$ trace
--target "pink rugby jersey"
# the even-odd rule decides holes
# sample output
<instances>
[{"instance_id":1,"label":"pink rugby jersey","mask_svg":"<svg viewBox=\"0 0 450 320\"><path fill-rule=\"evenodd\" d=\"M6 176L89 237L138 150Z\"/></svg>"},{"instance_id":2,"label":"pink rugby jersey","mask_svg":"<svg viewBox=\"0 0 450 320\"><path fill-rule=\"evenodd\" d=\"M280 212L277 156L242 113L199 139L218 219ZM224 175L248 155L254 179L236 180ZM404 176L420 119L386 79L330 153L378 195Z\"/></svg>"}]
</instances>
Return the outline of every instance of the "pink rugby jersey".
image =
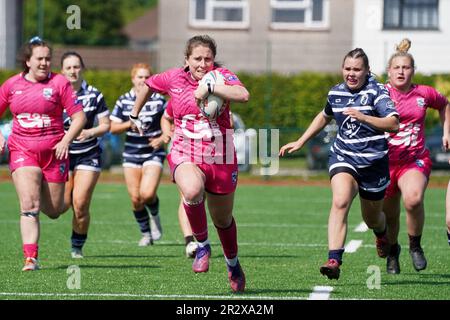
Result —
<instances>
[{"instance_id":1,"label":"pink rugby jersey","mask_svg":"<svg viewBox=\"0 0 450 320\"><path fill-rule=\"evenodd\" d=\"M176 68L153 76L146 80L146 84L154 91L164 94L169 94L171 103L168 106L165 112L165 116L174 120L175 128L171 153L172 161L176 164L186 161L191 161L195 163L233 163L235 154L235 151L230 123L229 102L226 102L226 106L221 114L216 121L211 121L202 114L194 99L194 92L198 86L198 82L192 78L187 68ZM224 68L215 68L224 75L226 85L243 85L235 74Z\"/></svg>"},{"instance_id":2,"label":"pink rugby jersey","mask_svg":"<svg viewBox=\"0 0 450 320\"><path fill-rule=\"evenodd\" d=\"M413 85L410 91L406 93L400 92L389 84L387 84L391 99L394 101L396 108L400 115L400 127L398 133L386 133L389 149L389 158L390 162L407 162L422 154L425 150L425 132L424 128L426 112L427 107L440 110L446 106L448 102L447 98L438 92L432 87L424 85Z\"/></svg>"},{"instance_id":3,"label":"pink rugby jersey","mask_svg":"<svg viewBox=\"0 0 450 320\"><path fill-rule=\"evenodd\" d=\"M0 117L9 105L13 118L13 125L12 134L23 139L38 140L50 136L64 136L63 118L64 107L69 115L82 111L82 105L76 102L77 97L68 80L60 74L50 73L47 79L44 81L34 83L25 79L22 73L8 79L0 88Z\"/></svg>"}]
</instances>

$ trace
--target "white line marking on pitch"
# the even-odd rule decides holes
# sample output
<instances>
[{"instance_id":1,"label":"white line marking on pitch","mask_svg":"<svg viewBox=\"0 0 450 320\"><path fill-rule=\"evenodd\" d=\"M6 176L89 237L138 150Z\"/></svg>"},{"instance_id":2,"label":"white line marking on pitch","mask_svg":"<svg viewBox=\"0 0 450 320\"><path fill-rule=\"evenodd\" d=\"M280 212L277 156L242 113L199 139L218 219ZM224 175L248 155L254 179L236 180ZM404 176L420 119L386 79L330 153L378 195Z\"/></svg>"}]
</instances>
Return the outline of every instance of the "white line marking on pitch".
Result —
<instances>
[{"instance_id":1,"label":"white line marking on pitch","mask_svg":"<svg viewBox=\"0 0 450 320\"><path fill-rule=\"evenodd\" d=\"M362 222L353 230L356 232L362 232L360 233L367 232L369 230L368 226L363 222Z\"/></svg>"},{"instance_id":2,"label":"white line marking on pitch","mask_svg":"<svg viewBox=\"0 0 450 320\"><path fill-rule=\"evenodd\" d=\"M345 247L345 252L348 253L352 253L356 252L359 247L361 246L363 241L361 240L351 240L350 243L349 241Z\"/></svg>"},{"instance_id":3,"label":"white line marking on pitch","mask_svg":"<svg viewBox=\"0 0 450 320\"><path fill-rule=\"evenodd\" d=\"M309 296L308 300L329 300L331 292L333 291L333 287L329 286L315 286L313 289L313 291Z\"/></svg>"},{"instance_id":4,"label":"white line marking on pitch","mask_svg":"<svg viewBox=\"0 0 450 320\"><path fill-rule=\"evenodd\" d=\"M41 297L67 297L71 298L78 297L110 297L108 298L117 297L130 298L163 299L226 299L226 300L230 299L234 300L245 299L277 300L306 300L306 297L300 297L296 296L288 297L255 296L243 295L238 296L236 295L190 295L172 294L174 295L166 294L168 295L160 294L139 294L117 293L70 293L26 293L20 292L16 293L8 292L0 292L0 296L18 296Z\"/></svg>"}]
</instances>

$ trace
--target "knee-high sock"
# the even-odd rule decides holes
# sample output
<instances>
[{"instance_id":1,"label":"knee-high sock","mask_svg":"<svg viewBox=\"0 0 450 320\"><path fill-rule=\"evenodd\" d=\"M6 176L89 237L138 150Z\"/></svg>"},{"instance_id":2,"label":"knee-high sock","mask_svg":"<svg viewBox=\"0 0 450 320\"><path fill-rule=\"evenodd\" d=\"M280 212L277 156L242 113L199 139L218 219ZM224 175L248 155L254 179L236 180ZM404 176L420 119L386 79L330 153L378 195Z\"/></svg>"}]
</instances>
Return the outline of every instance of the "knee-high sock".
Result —
<instances>
[{"instance_id":1,"label":"knee-high sock","mask_svg":"<svg viewBox=\"0 0 450 320\"><path fill-rule=\"evenodd\" d=\"M230 226L226 228L220 228L216 226L217 231L222 245L224 254L227 259L231 259L237 256L238 251L237 238L237 229L236 224L234 218L232 218L232 221Z\"/></svg>"},{"instance_id":2,"label":"knee-high sock","mask_svg":"<svg viewBox=\"0 0 450 320\"><path fill-rule=\"evenodd\" d=\"M189 204L183 201L183 205L191 227L193 234L197 240L197 241L202 242L208 238L207 221L205 206L204 199L200 202L195 204Z\"/></svg>"},{"instance_id":3,"label":"knee-high sock","mask_svg":"<svg viewBox=\"0 0 450 320\"><path fill-rule=\"evenodd\" d=\"M39 258L38 257L38 244L23 244L23 252L25 257Z\"/></svg>"}]
</instances>

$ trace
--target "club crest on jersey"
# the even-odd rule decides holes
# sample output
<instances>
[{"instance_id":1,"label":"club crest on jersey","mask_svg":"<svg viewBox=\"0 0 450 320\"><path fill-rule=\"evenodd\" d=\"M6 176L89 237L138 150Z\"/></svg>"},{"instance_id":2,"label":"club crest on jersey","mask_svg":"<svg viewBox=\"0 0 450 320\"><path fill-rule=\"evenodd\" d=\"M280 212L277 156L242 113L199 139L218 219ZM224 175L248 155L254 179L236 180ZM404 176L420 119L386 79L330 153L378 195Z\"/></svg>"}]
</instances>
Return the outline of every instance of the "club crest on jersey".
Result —
<instances>
[{"instance_id":1,"label":"club crest on jersey","mask_svg":"<svg viewBox=\"0 0 450 320\"><path fill-rule=\"evenodd\" d=\"M417 101L417 105L420 107L424 107L425 105L425 99L423 98L417 98L416 101Z\"/></svg>"},{"instance_id":2,"label":"club crest on jersey","mask_svg":"<svg viewBox=\"0 0 450 320\"><path fill-rule=\"evenodd\" d=\"M43 97L48 100L49 99L51 98L53 91L53 89L51 88L44 88L43 91Z\"/></svg>"},{"instance_id":3,"label":"club crest on jersey","mask_svg":"<svg viewBox=\"0 0 450 320\"><path fill-rule=\"evenodd\" d=\"M369 99L367 94L364 94L361 98L360 102L362 106L363 105L367 105L368 101L368 99Z\"/></svg>"}]
</instances>

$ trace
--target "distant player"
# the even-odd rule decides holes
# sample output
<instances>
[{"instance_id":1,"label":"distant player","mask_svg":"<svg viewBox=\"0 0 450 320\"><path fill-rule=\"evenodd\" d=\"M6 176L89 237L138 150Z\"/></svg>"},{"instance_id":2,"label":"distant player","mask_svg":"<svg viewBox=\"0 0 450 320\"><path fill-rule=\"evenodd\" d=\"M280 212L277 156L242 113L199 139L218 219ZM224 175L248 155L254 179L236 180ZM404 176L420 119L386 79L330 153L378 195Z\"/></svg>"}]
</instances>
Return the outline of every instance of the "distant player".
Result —
<instances>
[{"instance_id":1,"label":"distant player","mask_svg":"<svg viewBox=\"0 0 450 320\"><path fill-rule=\"evenodd\" d=\"M238 173L236 156L230 125L229 104L215 122L204 116L199 109L199 103L212 93L226 100L237 102L247 102L249 94L236 75L224 68L216 66L215 61L217 48L215 41L210 37L205 35L191 37L186 44L185 55L185 67L174 68L153 76L146 81L146 87L139 93L134 107L130 114L130 118L135 124L137 130L142 131L142 125L137 117L147 98L154 92L158 92L170 95L172 103L165 112L163 130L167 136L173 121L175 128L172 147L168 159L173 179L177 185L183 197L183 204L195 237L200 244L192 266L194 273L208 272L211 253L211 246L209 242L205 201L207 201L210 214L219 236L225 257L231 289L235 292L242 292L245 288L245 277L238 259L237 230L232 212ZM212 69L218 69L225 77L226 85L199 85L200 80Z\"/></svg>"},{"instance_id":2,"label":"distant player","mask_svg":"<svg viewBox=\"0 0 450 320\"><path fill-rule=\"evenodd\" d=\"M164 97L156 93L145 100L143 109L139 114L139 118L143 125L144 136L131 130L131 124L129 117L139 91L146 87L144 81L151 76L150 67L144 63L137 63L132 67L131 76L133 87L130 91L122 95L117 101L110 117L111 121L111 133L116 134L126 133L123 155L123 168L128 191L131 199L134 216L139 226L142 236L138 246L147 246L153 244L153 240L159 240L162 235L162 230L159 213L159 200L157 194L157 189L159 185L162 173L164 160L166 156L160 123L161 118L164 112L166 101Z\"/></svg>"},{"instance_id":3,"label":"distant player","mask_svg":"<svg viewBox=\"0 0 450 320\"><path fill-rule=\"evenodd\" d=\"M100 175L101 169L101 155L100 138L110 130L109 112L102 93L87 83L83 77L83 73L85 66L82 58L77 52L65 52L61 59L61 71L70 82L79 102L83 105L83 109L87 119L87 122L80 134L71 144L69 148L70 167L69 180L66 184L65 197L65 211L72 206L73 212L71 243L71 254L72 258L83 258L82 249L86 241L90 222L90 214L89 209L94 189ZM70 116L69 118L65 112L65 129L68 130L71 124Z\"/></svg>"},{"instance_id":4,"label":"distant player","mask_svg":"<svg viewBox=\"0 0 450 320\"><path fill-rule=\"evenodd\" d=\"M336 139L330 149L329 162L329 171L333 198L328 223L328 261L320 267L321 274L325 275L330 279L338 279L340 275L340 270L347 231L347 217L354 197L359 193L361 204L361 211L363 219L370 229L375 233L377 252L380 257L386 257L389 248L389 244L386 236L386 222L382 209L384 194L389 182L388 149L384 131L398 131L398 115L385 87L379 83L371 76L368 58L363 49L357 48L348 53L344 58L342 66L342 71L344 82L333 87L329 92L326 106L323 111L318 114L304 133L297 141L289 143L281 148L279 153L282 157L286 152L291 153L300 149L312 138L316 135L334 118L339 128Z\"/></svg>"},{"instance_id":5,"label":"distant player","mask_svg":"<svg viewBox=\"0 0 450 320\"><path fill-rule=\"evenodd\" d=\"M438 110L442 123L450 121L450 106L447 98L429 86L413 84L412 79L414 75L415 65L413 56L408 51L412 42L405 38L397 47L397 51L390 58L388 64L388 73L389 81L387 85L390 95L400 116L400 128L398 133L388 134L390 175L391 183L386 192L383 210L386 215L388 223L388 237L393 244L387 260L387 272L393 274L400 273L399 257L400 253L400 247L398 240L400 217L400 202L402 198L406 213L407 230L409 238L409 252L411 256L413 265L416 271L424 270L428 264L420 243L424 225L424 195L429 179L432 164L428 150L425 146L425 120L427 109L432 108ZM447 126L442 139L444 147L448 148L450 134Z\"/></svg>"},{"instance_id":6,"label":"distant player","mask_svg":"<svg viewBox=\"0 0 450 320\"><path fill-rule=\"evenodd\" d=\"M22 49L22 60L23 72L8 79L0 88L0 114L3 114L8 105L13 116L13 128L8 140L9 156L9 166L20 204L20 229L22 238L25 261L22 271L33 271L39 269L38 260L38 242L40 234L40 226L39 215L42 210L51 219L57 219L63 211L64 203L64 190L68 175L69 167L69 145L80 132L85 124L86 120L81 104L77 103L75 94L65 76L50 72L52 53L50 46L44 41L38 37L33 37ZM64 108L73 122L70 128L65 134L63 123L63 112ZM4 137L0 135L0 151L4 152L5 144Z\"/></svg>"}]
</instances>

